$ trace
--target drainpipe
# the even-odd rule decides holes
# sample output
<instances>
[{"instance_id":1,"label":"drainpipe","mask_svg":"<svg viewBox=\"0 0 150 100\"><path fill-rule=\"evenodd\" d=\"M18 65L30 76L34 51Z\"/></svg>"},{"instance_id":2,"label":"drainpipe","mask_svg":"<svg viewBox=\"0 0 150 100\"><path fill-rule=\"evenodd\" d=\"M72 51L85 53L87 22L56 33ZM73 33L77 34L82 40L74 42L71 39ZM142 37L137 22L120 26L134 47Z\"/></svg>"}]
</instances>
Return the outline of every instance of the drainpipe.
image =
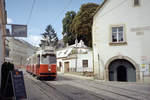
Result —
<instances>
[{"instance_id":1,"label":"drainpipe","mask_svg":"<svg viewBox=\"0 0 150 100\"><path fill-rule=\"evenodd\" d=\"M100 58L98 53L98 66L99 78L100 80Z\"/></svg>"},{"instance_id":2,"label":"drainpipe","mask_svg":"<svg viewBox=\"0 0 150 100\"><path fill-rule=\"evenodd\" d=\"M93 59L92 59L93 61L93 76L95 72L94 71L95 70L94 67L94 49L92 49L92 55Z\"/></svg>"},{"instance_id":3,"label":"drainpipe","mask_svg":"<svg viewBox=\"0 0 150 100\"><path fill-rule=\"evenodd\" d=\"M76 54L76 67L75 65L76 69L75 67L75 72L77 72L77 59L78 51ZM77 48L76 49L77 51Z\"/></svg>"},{"instance_id":4,"label":"drainpipe","mask_svg":"<svg viewBox=\"0 0 150 100\"><path fill-rule=\"evenodd\" d=\"M143 82L144 84L144 71L142 71L142 76Z\"/></svg>"},{"instance_id":5,"label":"drainpipe","mask_svg":"<svg viewBox=\"0 0 150 100\"><path fill-rule=\"evenodd\" d=\"M94 76L95 72L95 70L94 66L95 68L94 59L94 49L96 46L95 42L94 44L93 42L93 47L92 51L93 55L93 74L95 79L95 74Z\"/></svg>"}]
</instances>

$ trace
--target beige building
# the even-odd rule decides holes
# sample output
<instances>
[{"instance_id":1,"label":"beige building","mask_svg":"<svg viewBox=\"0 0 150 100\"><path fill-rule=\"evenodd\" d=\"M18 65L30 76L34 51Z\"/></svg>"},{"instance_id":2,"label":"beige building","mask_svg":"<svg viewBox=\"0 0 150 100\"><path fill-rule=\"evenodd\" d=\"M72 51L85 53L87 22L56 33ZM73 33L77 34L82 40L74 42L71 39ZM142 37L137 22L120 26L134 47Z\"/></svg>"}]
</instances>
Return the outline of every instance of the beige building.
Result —
<instances>
[{"instance_id":1,"label":"beige building","mask_svg":"<svg viewBox=\"0 0 150 100\"><path fill-rule=\"evenodd\" d=\"M10 49L9 53L9 57L13 62L16 67L24 66L26 63L26 59L30 56L34 54L37 50L37 48L25 41L20 39L16 39L11 37L7 37L8 42L9 41L8 45L9 43L9 49Z\"/></svg>"},{"instance_id":2,"label":"beige building","mask_svg":"<svg viewBox=\"0 0 150 100\"><path fill-rule=\"evenodd\" d=\"M7 22L6 19L7 21L6 15L5 4L5 0L0 0L0 81L1 79L1 66L4 61L5 54L4 56L5 52L4 54L4 38L6 31L5 29L7 28L5 26ZM0 84L1 86L1 81Z\"/></svg>"},{"instance_id":3,"label":"beige building","mask_svg":"<svg viewBox=\"0 0 150 100\"><path fill-rule=\"evenodd\" d=\"M150 37L150 12L149 14L150 6L150 0L104 0L104 1L97 11L94 17L93 22L92 34L93 39L94 61L95 76L102 80L111 81L119 81L134 82L145 81L149 82L150 76Z\"/></svg>"}]
</instances>

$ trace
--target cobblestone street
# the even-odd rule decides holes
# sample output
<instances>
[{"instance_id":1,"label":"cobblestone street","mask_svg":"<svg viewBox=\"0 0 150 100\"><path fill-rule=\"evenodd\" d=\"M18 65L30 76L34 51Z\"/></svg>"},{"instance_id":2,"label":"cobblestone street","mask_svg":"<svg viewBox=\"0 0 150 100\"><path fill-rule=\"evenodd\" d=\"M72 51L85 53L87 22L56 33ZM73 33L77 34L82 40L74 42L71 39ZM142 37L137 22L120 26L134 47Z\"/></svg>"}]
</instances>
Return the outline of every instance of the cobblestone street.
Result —
<instances>
[{"instance_id":1,"label":"cobblestone street","mask_svg":"<svg viewBox=\"0 0 150 100\"><path fill-rule=\"evenodd\" d=\"M54 81L40 81L33 77L27 73L25 73L25 80L28 98L27 100L150 100L150 96L149 93L150 89L150 85L149 84L135 83L127 83L109 82L101 82L97 80L90 79L79 77L77 77L65 74L60 74L58 75L56 80Z\"/></svg>"}]
</instances>

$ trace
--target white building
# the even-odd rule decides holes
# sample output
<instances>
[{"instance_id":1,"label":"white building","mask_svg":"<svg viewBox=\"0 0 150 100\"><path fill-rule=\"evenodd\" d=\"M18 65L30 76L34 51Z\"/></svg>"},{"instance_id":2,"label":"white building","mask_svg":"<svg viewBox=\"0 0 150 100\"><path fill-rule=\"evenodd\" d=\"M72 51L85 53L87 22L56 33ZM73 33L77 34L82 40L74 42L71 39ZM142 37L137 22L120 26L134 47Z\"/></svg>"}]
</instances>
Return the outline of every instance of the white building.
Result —
<instances>
[{"instance_id":1,"label":"white building","mask_svg":"<svg viewBox=\"0 0 150 100\"><path fill-rule=\"evenodd\" d=\"M62 73L71 72L93 72L93 61L92 50L90 49L86 46L85 46L83 41L81 40L78 44L77 40L76 43L74 45L68 46L65 48L59 50L58 49L56 53L57 57L57 64L58 70L59 68Z\"/></svg>"},{"instance_id":2,"label":"white building","mask_svg":"<svg viewBox=\"0 0 150 100\"><path fill-rule=\"evenodd\" d=\"M100 79L104 80L117 81L127 81L131 82L138 81L142 81L145 76L144 80L148 79L150 75L150 21L150 0L104 0L104 1L100 6L95 15L93 21L93 33L92 31L93 36L93 40L94 58L95 75Z\"/></svg>"},{"instance_id":3,"label":"white building","mask_svg":"<svg viewBox=\"0 0 150 100\"><path fill-rule=\"evenodd\" d=\"M10 37L8 37L7 40L9 41L8 46L10 50L9 53L9 58L12 59L13 62L16 67L18 67L26 65L26 59L30 56L34 54L37 50L37 48L27 42L23 40L17 39Z\"/></svg>"}]
</instances>

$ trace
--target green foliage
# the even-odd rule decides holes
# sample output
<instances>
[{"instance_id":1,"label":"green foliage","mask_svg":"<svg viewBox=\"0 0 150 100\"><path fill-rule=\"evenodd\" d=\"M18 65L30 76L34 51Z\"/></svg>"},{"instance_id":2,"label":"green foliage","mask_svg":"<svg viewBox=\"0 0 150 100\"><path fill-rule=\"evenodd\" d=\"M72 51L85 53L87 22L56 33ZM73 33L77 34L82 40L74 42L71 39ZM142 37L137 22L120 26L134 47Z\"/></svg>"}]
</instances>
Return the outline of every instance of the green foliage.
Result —
<instances>
[{"instance_id":1,"label":"green foliage","mask_svg":"<svg viewBox=\"0 0 150 100\"><path fill-rule=\"evenodd\" d=\"M85 42L86 45L91 47L92 45L92 34L91 36L92 32L92 28L93 18L94 14L97 9L99 5L94 3L86 3L88 4L83 4L75 17L72 22L70 26L70 32L74 33L78 35L78 40L82 40L81 39Z\"/></svg>"},{"instance_id":2,"label":"green foliage","mask_svg":"<svg viewBox=\"0 0 150 100\"><path fill-rule=\"evenodd\" d=\"M72 50L71 54L77 54L77 50Z\"/></svg>"},{"instance_id":3,"label":"green foliage","mask_svg":"<svg viewBox=\"0 0 150 100\"><path fill-rule=\"evenodd\" d=\"M72 11L68 11L65 15L65 16L62 22L63 24L63 30L62 34L64 35L63 39L64 43L68 43L69 45L74 44L75 38L75 34L74 33L70 31L70 26L72 22L72 21L76 15L76 12Z\"/></svg>"},{"instance_id":4,"label":"green foliage","mask_svg":"<svg viewBox=\"0 0 150 100\"><path fill-rule=\"evenodd\" d=\"M42 38L40 46L43 46L41 45L46 46L53 46L53 47L57 45L58 39L57 34L54 29L53 29L51 25L48 25L46 28L44 33L42 35L41 33L43 40Z\"/></svg>"}]
</instances>

